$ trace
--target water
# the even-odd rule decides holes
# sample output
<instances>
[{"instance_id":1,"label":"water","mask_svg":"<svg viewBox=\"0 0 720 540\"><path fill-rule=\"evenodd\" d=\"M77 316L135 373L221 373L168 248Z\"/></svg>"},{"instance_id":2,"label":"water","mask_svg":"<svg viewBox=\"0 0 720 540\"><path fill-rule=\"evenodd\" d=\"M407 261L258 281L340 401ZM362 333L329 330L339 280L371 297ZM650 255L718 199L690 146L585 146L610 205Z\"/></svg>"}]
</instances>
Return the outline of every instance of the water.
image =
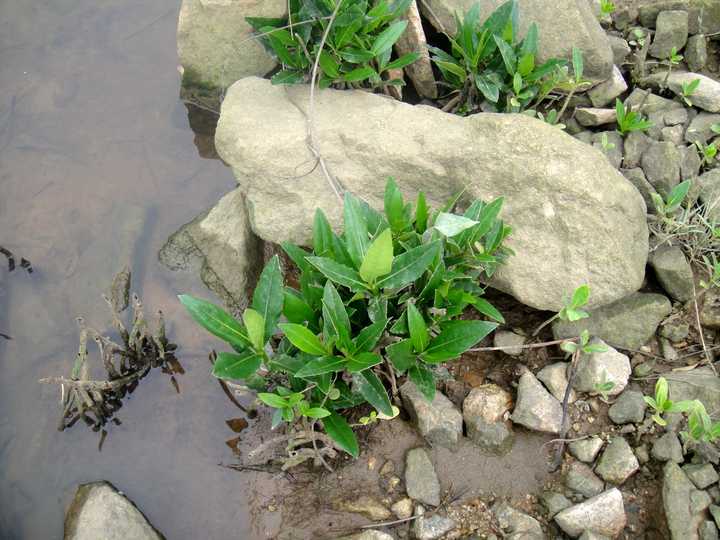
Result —
<instances>
[{"instance_id":1,"label":"water","mask_svg":"<svg viewBox=\"0 0 720 540\"><path fill-rule=\"evenodd\" d=\"M218 462L233 461L224 441L232 436L224 420L240 415L208 374L207 352L214 344L180 309L175 297L178 291L209 296L197 277L171 274L157 263L157 252L169 235L215 202L235 185L231 172L218 161L201 159L194 144L185 107L179 101L175 33L179 0L1 0L0 5L0 244L31 260L36 270L31 276L20 271L0 276L0 330L15 339L0 344L0 537L4 539L61 539L64 511L78 483L106 479L125 491L169 539L263 537L250 527L250 477L217 467ZM107 328L108 315L99 296L124 261L132 261L135 287L150 311L162 307L169 322L170 337L183 344L178 356L187 373L179 378L181 393L177 394L163 373L150 374L119 413L123 425L111 428L102 452L98 452L98 435L79 425L64 434L57 431L59 388L37 384L39 377L68 374L78 342L74 317L81 314L100 329Z\"/></svg>"}]
</instances>

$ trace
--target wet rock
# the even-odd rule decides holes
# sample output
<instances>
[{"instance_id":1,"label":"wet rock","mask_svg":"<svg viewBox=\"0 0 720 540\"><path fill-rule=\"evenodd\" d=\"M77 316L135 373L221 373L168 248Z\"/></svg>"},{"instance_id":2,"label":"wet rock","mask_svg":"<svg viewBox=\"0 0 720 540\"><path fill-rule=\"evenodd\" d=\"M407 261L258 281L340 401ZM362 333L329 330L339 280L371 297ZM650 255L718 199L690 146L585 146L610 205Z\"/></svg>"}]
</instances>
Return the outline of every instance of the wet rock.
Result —
<instances>
[{"instance_id":1,"label":"wet rock","mask_svg":"<svg viewBox=\"0 0 720 540\"><path fill-rule=\"evenodd\" d=\"M426 451L420 447L409 451L406 456L405 478L406 490L409 497L416 501L437 507L440 503L440 484L434 467Z\"/></svg>"},{"instance_id":2,"label":"wet rock","mask_svg":"<svg viewBox=\"0 0 720 540\"><path fill-rule=\"evenodd\" d=\"M493 508L493 512L500 528L505 533L504 537L517 540L544 540L545 536L542 530L540 523L534 518L514 508L506 503L498 503Z\"/></svg>"},{"instance_id":3,"label":"wet rock","mask_svg":"<svg viewBox=\"0 0 720 540\"><path fill-rule=\"evenodd\" d=\"M680 302L686 302L693 297L693 273L689 263L688 263L682 250L679 246L673 246L663 245L654 251L650 257L649 262L655 272L656 276L658 280L665 290L671 297Z\"/></svg>"},{"instance_id":4,"label":"wet rock","mask_svg":"<svg viewBox=\"0 0 720 540\"><path fill-rule=\"evenodd\" d=\"M413 522L413 532L417 540L435 540L441 537L455 528L456 524L452 519L436 514L434 514L429 517L420 517ZM416 510L416 515L423 516L424 510L420 505Z\"/></svg>"},{"instance_id":5,"label":"wet rock","mask_svg":"<svg viewBox=\"0 0 720 540\"><path fill-rule=\"evenodd\" d=\"M608 35L608 39L610 43L613 54L614 66L622 66L631 52L631 49L627 41L621 37L612 35Z\"/></svg>"},{"instance_id":6,"label":"wet rock","mask_svg":"<svg viewBox=\"0 0 720 540\"><path fill-rule=\"evenodd\" d=\"M707 43L707 38L703 35L694 35L689 38L684 52L684 56L690 70L694 72L700 71L704 69L707 63L708 58Z\"/></svg>"},{"instance_id":7,"label":"wet rock","mask_svg":"<svg viewBox=\"0 0 720 540\"><path fill-rule=\"evenodd\" d=\"M572 506L572 502L566 497L560 493L549 491L547 491L542 493L540 498L548 513L548 519L551 519L560 511Z\"/></svg>"},{"instance_id":8,"label":"wet rock","mask_svg":"<svg viewBox=\"0 0 720 540\"><path fill-rule=\"evenodd\" d=\"M522 347L526 341L525 337L510 331L501 331L503 330L495 332L494 337L494 346L506 348L503 352L508 355L513 356L517 356L521 355L523 351Z\"/></svg>"},{"instance_id":9,"label":"wet rock","mask_svg":"<svg viewBox=\"0 0 720 540\"><path fill-rule=\"evenodd\" d=\"M559 402L563 402L565 393L567 386L567 373L568 363L564 362L557 362L557 363L546 366L537 373L537 377L546 387L549 391ZM568 402L573 403L577 398L575 391L571 389Z\"/></svg>"},{"instance_id":10,"label":"wet rock","mask_svg":"<svg viewBox=\"0 0 720 540\"><path fill-rule=\"evenodd\" d=\"M159 253L160 262L171 270L197 271L207 287L220 297L225 305L234 310L243 310L247 305L249 288L253 286L262 266L262 243L251 230L245 203L245 198L240 189L236 189L223 197L214 208L192 221L170 237Z\"/></svg>"},{"instance_id":11,"label":"wet rock","mask_svg":"<svg viewBox=\"0 0 720 540\"><path fill-rule=\"evenodd\" d=\"M614 102L615 98L619 96L627 90L628 86L622 74L617 66L613 66L612 75L608 80L594 87L587 92L594 107L603 107Z\"/></svg>"},{"instance_id":12,"label":"wet rock","mask_svg":"<svg viewBox=\"0 0 720 540\"><path fill-rule=\"evenodd\" d=\"M590 318L571 323L559 321L552 325L556 340L578 336L582 330L587 329L591 335L596 336L613 346L638 349L653 337L658 326L672 311L671 303L665 296L652 293L636 293L612 304L590 311Z\"/></svg>"},{"instance_id":13,"label":"wet rock","mask_svg":"<svg viewBox=\"0 0 720 540\"><path fill-rule=\"evenodd\" d=\"M362 495L358 497L346 500L339 500L334 502L333 506L336 510L341 512L356 513L361 515L373 521L382 521L390 519L392 515L390 511L384 504L375 498L367 495Z\"/></svg>"},{"instance_id":14,"label":"wet rock","mask_svg":"<svg viewBox=\"0 0 720 540\"><path fill-rule=\"evenodd\" d=\"M703 512L710 504L709 496L704 492L697 490L677 464L669 461L663 469L663 484L662 488L663 504L670 534L673 540L690 540L699 538L698 531L699 526L703 519Z\"/></svg>"},{"instance_id":15,"label":"wet rock","mask_svg":"<svg viewBox=\"0 0 720 540\"><path fill-rule=\"evenodd\" d=\"M700 313L701 324L707 328L720 329L720 292L716 289L711 289L705 294Z\"/></svg>"},{"instance_id":16,"label":"wet rock","mask_svg":"<svg viewBox=\"0 0 720 540\"><path fill-rule=\"evenodd\" d=\"M663 435L654 441L651 452L652 457L657 460L662 462L671 461L675 463L682 463L684 459L683 454L682 446L676 434L671 432L668 432Z\"/></svg>"},{"instance_id":17,"label":"wet rock","mask_svg":"<svg viewBox=\"0 0 720 540\"><path fill-rule=\"evenodd\" d=\"M336 539L339 540L394 540L394 537L384 532L375 530L367 530L363 532L358 534L357 534Z\"/></svg>"},{"instance_id":18,"label":"wet rock","mask_svg":"<svg viewBox=\"0 0 720 540\"><path fill-rule=\"evenodd\" d=\"M609 408L608 413L609 417L614 423L618 424L639 423L643 421L647 405L644 399L643 393L635 390L626 390L620 396L613 405Z\"/></svg>"},{"instance_id":19,"label":"wet rock","mask_svg":"<svg viewBox=\"0 0 720 540\"><path fill-rule=\"evenodd\" d=\"M621 169L621 171L626 178L635 186L645 201L648 212L654 214L655 210L653 198L653 193L657 193L654 187L648 182L642 169L638 167L630 169Z\"/></svg>"},{"instance_id":20,"label":"wet rock","mask_svg":"<svg viewBox=\"0 0 720 540\"><path fill-rule=\"evenodd\" d=\"M667 79L667 87L677 95L682 96L683 84L688 84L699 79L700 82L697 88L693 93L691 99L694 106L709 112L715 113L720 112L720 82L714 80L701 74L689 72L680 72L674 71ZM666 73L656 73L644 79L643 83L658 87L665 84Z\"/></svg>"},{"instance_id":21,"label":"wet rock","mask_svg":"<svg viewBox=\"0 0 720 540\"><path fill-rule=\"evenodd\" d=\"M619 170L621 166L623 158L623 148L624 140L622 136L615 131L605 131L592 134L592 145L603 153L614 167Z\"/></svg>"},{"instance_id":22,"label":"wet rock","mask_svg":"<svg viewBox=\"0 0 720 540\"><path fill-rule=\"evenodd\" d=\"M422 436L432 444L455 449L462 434L462 415L451 401L438 390L432 402L429 402L413 383L408 381L400 389L404 406Z\"/></svg>"},{"instance_id":23,"label":"wet rock","mask_svg":"<svg viewBox=\"0 0 720 540\"><path fill-rule=\"evenodd\" d=\"M715 411L720 410L720 378L716 377L710 368L706 367L702 367L686 372L675 372L667 377L669 389L669 397L672 401L693 400L700 400L705 406L708 411Z\"/></svg>"},{"instance_id":24,"label":"wet rock","mask_svg":"<svg viewBox=\"0 0 720 540\"><path fill-rule=\"evenodd\" d=\"M165 538L157 531L153 527L137 507L113 486L109 483L104 481L80 485L70 506L65 517L64 540L124 540L128 539L139 540L161 540Z\"/></svg>"},{"instance_id":25,"label":"wet rock","mask_svg":"<svg viewBox=\"0 0 720 540\"><path fill-rule=\"evenodd\" d=\"M712 220L720 221L720 168L716 168L701 175L698 179L698 183L700 188L699 199L704 204L707 209L707 215Z\"/></svg>"},{"instance_id":26,"label":"wet rock","mask_svg":"<svg viewBox=\"0 0 720 540\"><path fill-rule=\"evenodd\" d=\"M574 389L581 392L596 393L598 385L608 382L614 383L613 388L607 391L607 395L616 395L621 393L627 385L631 372L629 357L606 345L600 338L591 338L591 344L607 346L607 351L588 354L583 353L579 359L573 384Z\"/></svg>"},{"instance_id":27,"label":"wet rock","mask_svg":"<svg viewBox=\"0 0 720 540\"><path fill-rule=\"evenodd\" d=\"M344 188L380 208L387 176L393 175L408 198L422 188L430 205L438 206L462 186L468 198L504 196L503 218L514 227L508 245L517 253L498 269L492 285L539 309L560 310L563 300L578 284L587 283L593 291L591 301L595 307L615 300L638 289L644 277L648 236L644 203L633 187L599 153L552 126L523 115L476 114L463 118L428 107L416 107L362 91L325 90L318 93L313 114L318 145L335 178L341 179ZM315 208L321 207L334 225L341 222L341 208L320 167L312 169L313 157L306 145L308 86L276 87L268 81L252 77L237 81L226 94L216 135L217 153L229 164L247 191L253 229L259 236L277 243L286 240L301 244L309 242ZM535 159L539 153L549 156L550 162ZM467 182L467 171L473 171L471 181Z\"/></svg>"},{"instance_id":28,"label":"wet rock","mask_svg":"<svg viewBox=\"0 0 720 540\"><path fill-rule=\"evenodd\" d=\"M512 445L513 435L511 423L505 418L512 407L512 398L510 394L494 384L488 384L473 389L463 401L463 416L467 430L468 437L481 447L496 453L503 453L509 450Z\"/></svg>"},{"instance_id":29,"label":"wet rock","mask_svg":"<svg viewBox=\"0 0 720 540\"><path fill-rule=\"evenodd\" d=\"M565 481L565 485L570 489L582 495L587 498L600 494L604 489L604 482L594 474L588 465L580 462L573 462L570 466L566 474Z\"/></svg>"},{"instance_id":30,"label":"wet rock","mask_svg":"<svg viewBox=\"0 0 720 540\"><path fill-rule=\"evenodd\" d=\"M621 485L633 474L639 469L639 464L637 459L631 448L624 438L619 436L613 436L606 447L599 460L595 472L606 481L617 485Z\"/></svg>"},{"instance_id":31,"label":"wet rock","mask_svg":"<svg viewBox=\"0 0 720 540\"><path fill-rule=\"evenodd\" d=\"M688 477L698 489L705 489L718 481L719 477L717 472L711 463L707 463L705 464L693 464L685 465L682 469Z\"/></svg>"},{"instance_id":32,"label":"wet rock","mask_svg":"<svg viewBox=\"0 0 720 540\"><path fill-rule=\"evenodd\" d=\"M413 0L404 18L408 21L408 26L395 45L399 57L411 53L416 52L420 54L419 59L404 69L416 90L421 97L432 99L437 98L437 87L427 46L426 38L416 0Z\"/></svg>"},{"instance_id":33,"label":"wet rock","mask_svg":"<svg viewBox=\"0 0 720 540\"><path fill-rule=\"evenodd\" d=\"M641 162L641 158L644 152L649 148L653 141L646 135L639 131L635 131L626 136L623 149L624 149L624 158L623 165L625 168L632 169L638 167Z\"/></svg>"},{"instance_id":34,"label":"wet rock","mask_svg":"<svg viewBox=\"0 0 720 540\"><path fill-rule=\"evenodd\" d=\"M670 55L673 48L679 51L684 47L688 39L688 15L687 11L663 11L658 14L656 21L656 32L652 43L648 52L657 59L667 59Z\"/></svg>"},{"instance_id":35,"label":"wet rock","mask_svg":"<svg viewBox=\"0 0 720 540\"><path fill-rule=\"evenodd\" d=\"M391 510L395 516L399 519L406 519L411 517L413 513L413 501L409 498L403 498L395 503L391 506Z\"/></svg>"},{"instance_id":36,"label":"wet rock","mask_svg":"<svg viewBox=\"0 0 720 540\"><path fill-rule=\"evenodd\" d=\"M675 144L668 142L656 142L651 144L641 157L641 165L648 181L651 183L660 194L666 197L670 192L680 181L680 174L681 156Z\"/></svg>"},{"instance_id":37,"label":"wet rock","mask_svg":"<svg viewBox=\"0 0 720 540\"><path fill-rule=\"evenodd\" d=\"M511 418L514 423L522 425L532 430L553 433L557 433L561 430L562 416L562 408L560 402L552 396L530 372L525 372L519 380L517 402Z\"/></svg>"},{"instance_id":38,"label":"wet rock","mask_svg":"<svg viewBox=\"0 0 720 540\"><path fill-rule=\"evenodd\" d=\"M570 453L576 458L582 462L587 463L592 463L599 453L603 445L603 440L596 436L594 436L589 438L571 442L568 446Z\"/></svg>"},{"instance_id":39,"label":"wet rock","mask_svg":"<svg viewBox=\"0 0 720 540\"><path fill-rule=\"evenodd\" d=\"M685 140L690 143L701 142L704 144L714 137L715 133L711 130L711 126L720 123L720 114L713 114L705 112L701 112L691 120L685 134Z\"/></svg>"},{"instance_id":40,"label":"wet rock","mask_svg":"<svg viewBox=\"0 0 720 540\"><path fill-rule=\"evenodd\" d=\"M586 530L613 538L620 534L626 523L626 518L622 496L618 488L612 488L582 503L573 506L558 513L554 518L556 522L565 533L574 538L578 537Z\"/></svg>"},{"instance_id":41,"label":"wet rock","mask_svg":"<svg viewBox=\"0 0 720 540\"><path fill-rule=\"evenodd\" d=\"M614 109L604 108L579 107L575 111L575 118L581 126L588 127L594 127L616 123L616 113Z\"/></svg>"}]
</instances>

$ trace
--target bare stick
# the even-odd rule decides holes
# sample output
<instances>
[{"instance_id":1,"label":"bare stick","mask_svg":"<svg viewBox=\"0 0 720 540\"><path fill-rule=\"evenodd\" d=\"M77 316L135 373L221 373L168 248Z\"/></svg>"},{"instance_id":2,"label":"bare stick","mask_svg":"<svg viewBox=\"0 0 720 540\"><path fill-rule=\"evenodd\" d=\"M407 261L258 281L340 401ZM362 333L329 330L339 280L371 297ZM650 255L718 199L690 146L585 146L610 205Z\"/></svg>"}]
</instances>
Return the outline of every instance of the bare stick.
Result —
<instances>
[{"instance_id":1,"label":"bare stick","mask_svg":"<svg viewBox=\"0 0 720 540\"><path fill-rule=\"evenodd\" d=\"M530 344L519 346L509 346L487 347L473 348L468 350L468 352L484 352L501 351L521 349L527 349L544 348L556 345L559 345L565 342L576 342L579 338L570 338L566 339L563 339L539 343Z\"/></svg>"},{"instance_id":2,"label":"bare stick","mask_svg":"<svg viewBox=\"0 0 720 540\"><path fill-rule=\"evenodd\" d=\"M40 379L38 382L42 384L57 384L66 385L71 388L82 389L93 391L104 390L115 390L128 384L138 378L139 373L134 373L123 378L107 381L85 380L79 380L69 379L62 377L52 377Z\"/></svg>"},{"instance_id":3,"label":"bare stick","mask_svg":"<svg viewBox=\"0 0 720 540\"><path fill-rule=\"evenodd\" d=\"M570 368L562 405L562 410L561 431L558 439L559 443L556 450L554 461L551 467L551 471L556 471L562 462L562 458L568 430L567 422L569 398L571 392L574 379L576 373L577 363L580 357L580 349L578 348L573 354L570 364Z\"/></svg>"}]
</instances>

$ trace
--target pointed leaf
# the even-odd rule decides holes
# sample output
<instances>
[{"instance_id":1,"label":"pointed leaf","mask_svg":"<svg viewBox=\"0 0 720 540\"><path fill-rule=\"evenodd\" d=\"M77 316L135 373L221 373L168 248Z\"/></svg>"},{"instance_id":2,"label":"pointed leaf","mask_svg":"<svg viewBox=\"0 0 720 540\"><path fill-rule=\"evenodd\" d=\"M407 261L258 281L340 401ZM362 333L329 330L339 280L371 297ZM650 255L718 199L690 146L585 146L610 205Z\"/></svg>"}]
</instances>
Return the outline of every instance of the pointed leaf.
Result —
<instances>
[{"instance_id":1,"label":"pointed leaf","mask_svg":"<svg viewBox=\"0 0 720 540\"><path fill-rule=\"evenodd\" d=\"M307 322L311 322L311 326L316 320L315 313L312 309L299 293L293 289L285 287L283 313L289 322L300 324Z\"/></svg>"},{"instance_id":2,"label":"pointed leaf","mask_svg":"<svg viewBox=\"0 0 720 540\"><path fill-rule=\"evenodd\" d=\"M408 369L408 375L410 379L418 388L428 401L432 401L435 397L436 389L434 377L433 373L424 365L416 362L417 363Z\"/></svg>"},{"instance_id":3,"label":"pointed leaf","mask_svg":"<svg viewBox=\"0 0 720 540\"><path fill-rule=\"evenodd\" d=\"M405 30L408 23L406 20L401 20L396 22L388 27L377 36L371 47L371 52L376 56L377 56L392 48L392 47L397 41Z\"/></svg>"},{"instance_id":4,"label":"pointed leaf","mask_svg":"<svg viewBox=\"0 0 720 540\"><path fill-rule=\"evenodd\" d=\"M379 412L391 416L393 415L392 405L389 398L386 390L382 383L372 370L366 370L359 373L353 374L353 382L356 390Z\"/></svg>"},{"instance_id":5,"label":"pointed leaf","mask_svg":"<svg viewBox=\"0 0 720 540\"><path fill-rule=\"evenodd\" d=\"M404 287L418 279L433 261L441 247L440 241L435 241L428 244L425 244L404 253L394 258L390 274L378 280L377 285L382 288L397 289Z\"/></svg>"},{"instance_id":6,"label":"pointed leaf","mask_svg":"<svg viewBox=\"0 0 720 540\"><path fill-rule=\"evenodd\" d=\"M491 303L486 300L482 298L475 298L471 303L479 312L500 323L506 322L503 316Z\"/></svg>"},{"instance_id":7,"label":"pointed leaf","mask_svg":"<svg viewBox=\"0 0 720 540\"><path fill-rule=\"evenodd\" d=\"M237 350L242 350L250 346L251 343L242 326L230 315L222 309L209 302L187 295L180 295L179 299L188 311L194 320L211 333L223 340L232 346Z\"/></svg>"},{"instance_id":8,"label":"pointed leaf","mask_svg":"<svg viewBox=\"0 0 720 540\"><path fill-rule=\"evenodd\" d=\"M390 229L385 229L370 245L368 249L359 271L360 276L368 283L373 283L376 279L385 275L391 271L393 258L393 250L392 233Z\"/></svg>"},{"instance_id":9,"label":"pointed leaf","mask_svg":"<svg viewBox=\"0 0 720 540\"><path fill-rule=\"evenodd\" d=\"M359 268L365 258L369 245L369 240L367 226L358 200L351 193L346 193L344 201L344 235L348 252L356 268Z\"/></svg>"},{"instance_id":10,"label":"pointed leaf","mask_svg":"<svg viewBox=\"0 0 720 540\"><path fill-rule=\"evenodd\" d=\"M355 458L359 457L359 449L357 439L351 428L345 419L337 413L332 413L331 415L321 420L326 433L337 445L340 448Z\"/></svg>"},{"instance_id":11,"label":"pointed leaf","mask_svg":"<svg viewBox=\"0 0 720 540\"><path fill-rule=\"evenodd\" d=\"M415 220L415 230L420 234L424 233L427 227L428 213L428 208L425 195L421 190L418 194L416 203Z\"/></svg>"},{"instance_id":12,"label":"pointed leaf","mask_svg":"<svg viewBox=\"0 0 720 540\"><path fill-rule=\"evenodd\" d=\"M478 222L455 214L442 212L438 215L435 222L434 227L447 237L453 237L478 224Z\"/></svg>"},{"instance_id":13,"label":"pointed leaf","mask_svg":"<svg viewBox=\"0 0 720 540\"><path fill-rule=\"evenodd\" d=\"M417 356L413 351L413 343L409 338L404 340L400 341L386 347L386 353L393 365L399 372L403 373L416 363Z\"/></svg>"},{"instance_id":14,"label":"pointed leaf","mask_svg":"<svg viewBox=\"0 0 720 540\"><path fill-rule=\"evenodd\" d=\"M328 354L327 348L322 342L314 333L304 326L297 324L288 323L282 324L279 325L284 334L293 345L302 351L311 355L322 356Z\"/></svg>"},{"instance_id":15,"label":"pointed leaf","mask_svg":"<svg viewBox=\"0 0 720 540\"><path fill-rule=\"evenodd\" d=\"M250 340L255 350L259 352L263 350L265 341L264 338L265 326L265 322L262 316L255 310L248 308L243 312L243 320Z\"/></svg>"},{"instance_id":16,"label":"pointed leaf","mask_svg":"<svg viewBox=\"0 0 720 540\"><path fill-rule=\"evenodd\" d=\"M409 303L407 308L408 320L408 324L410 335L415 351L419 353L423 352L427 347L430 341L430 338L425 321L423 317L414 304Z\"/></svg>"},{"instance_id":17,"label":"pointed leaf","mask_svg":"<svg viewBox=\"0 0 720 540\"><path fill-rule=\"evenodd\" d=\"M328 356L311 360L295 373L295 377L299 378L303 378L315 377L329 373L332 373L345 370L346 364L346 360L341 357L335 357Z\"/></svg>"},{"instance_id":18,"label":"pointed leaf","mask_svg":"<svg viewBox=\"0 0 720 540\"><path fill-rule=\"evenodd\" d=\"M279 258L276 254L266 265L259 279L253 295L252 308L258 312L263 318L265 322L265 329L264 336L266 342L274 333L283 308L284 293L282 272L280 266Z\"/></svg>"},{"instance_id":19,"label":"pointed leaf","mask_svg":"<svg viewBox=\"0 0 720 540\"><path fill-rule=\"evenodd\" d=\"M308 257L308 261L330 280L346 287L356 292L361 292L368 289L357 271L351 268L336 262L331 259L322 257Z\"/></svg>"},{"instance_id":20,"label":"pointed leaf","mask_svg":"<svg viewBox=\"0 0 720 540\"><path fill-rule=\"evenodd\" d=\"M402 194L393 178L389 178L386 184L384 199L384 210L391 228L394 233L399 233L405 229L407 225L405 220L404 205Z\"/></svg>"},{"instance_id":21,"label":"pointed leaf","mask_svg":"<svg viewBox=\"0 0 720 540\"><path fill-rule=\"evenodd\" d=\"M429 363L437 363L456 358L480 341L497 327L497 323L482 321L473 321L459 320L447 322L442 325L440 334L433 339L423 355L421 355L421 359Z\"/></svg>"},{"instance_id":22,"label":"pointed leaf","mask_svg":"<svg viewBox=\"0 0 720 540\"><path fill-rule=\"evenodd\" d=\"M376 345L385 330L387 323L387 318L382 318L360 331L360 333L354 338L355 352L367 352L372 350Z\"/></svg>"},{"instance_id":23,"label":"pointed leaf","mask_svg":"<svg viewBox=\"0 0 720 540\"><path fill-rule=\"evenodd\" d=\"M354 356L347 361L347 370L352 373L358 373L382 363L383 359L378 353L364 352Z\"/></svg>"},{"instance_id":24,"label":"pointed leaf","mask_svg":"<svg viewBox=\"0 0 720 540\"><path fill-rule=\"evenodd\" d=\"M245 353L239 354L220 352L213 366L212 374L216 377L222 379L240 380L245 379L256 372L261 367L261 357L250 350Z\"/></svg>"},{"instance_id":25,"label":"pointed leaf","mask_svg":"<svg viewBox=\"0 0 720 540\"><path fill-rule=\"evenodd\" d=\"M322 310L324 322L332 337L337 338L339 344L347 349L351 349L350 332L350 321L342 299L331 281L327 281L325 287L322 302L323 306Z\"/></svg>"}]
</instances>

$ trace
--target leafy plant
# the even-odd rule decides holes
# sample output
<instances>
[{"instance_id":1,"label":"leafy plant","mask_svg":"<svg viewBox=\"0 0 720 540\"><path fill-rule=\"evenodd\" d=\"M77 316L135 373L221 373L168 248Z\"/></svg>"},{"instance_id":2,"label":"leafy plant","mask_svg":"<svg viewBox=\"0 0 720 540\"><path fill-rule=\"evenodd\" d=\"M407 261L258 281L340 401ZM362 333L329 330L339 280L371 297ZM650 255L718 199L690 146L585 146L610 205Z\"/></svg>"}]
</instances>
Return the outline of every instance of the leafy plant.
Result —
<instances>
[{"instance_id":1,"label":"leafy plant","mask_svg":"<svg viewBox=\"0 0 720 540\"><path fill-rule=\"evenodd\" d=\"M718 152L718 145L717 141L707 144L705 144L701 141L696 141L695 144L699 151L702 158L702 164L705 165L711 164L717 156Z\"/></svg>"},{"instance_id":2,"label":"leafy plant","mask_svg":"<svg viewBox=\"0 0 720 540\"><path fill-rule=\"evenodd\" d=\"M610 0L600 0L600 9L602 16L606 16L610 15L615 12L616 8L615 3Z\"/></svg>"},{"instance_id":3,"label":"leafy plant","mask_svg":"<svg viewBox=\"0 0 720 540\"><path fill-rule=\"evenodd\" d=\"M276 19L247 17L247 21L258 33L263 44L277 59L283 68L272 77L273 84L294 84L309 81L314 64L319 55L319 86L325 88L330 86L377 87L390 84L401 85L401 80L383 81L383 76L392 70L405 67L418 59L420 53L410 53L391 61L393 46L406 29L407 21L401 19L412 0L401 0L373 2L366 0L289 0L290 17L286 19ZM328 33L322 48L323 38Z\"/></svg>"},{"instance_id":4,"label":"leafy plant","mask_svg":"<svg viewBox=\"0 0 720 540\"><path fill-rule=\"evenodd\" d=\"M589 300L590 290L587 285L582 285L575 289L571 297L565 301L565 304L560 311L545 321L533 332L533 336L537 335L541 330L549 324L558 319L568 322L573 322L590 317L589 313L579 308L586 306ZM575 351L566 351L570 353Z\"/></svg>"},{"instance_id":5,"label":"leafy plant","mask_svg":"<svg viewBox=\"0 0 720 540\"><path fill-rule=\"evenodd\" d=\"M583 330L578 338L577 342L571 341L566 341L561 344L561 349L569 354L573 354L577 352L581 352L587 354L589 354L608 351L608 347L601 343L590 343L590 335L588 330ZM608 389L611 390L612 386Z\"/></svg>"},{"instance_id":6,"label":"leafy plant","mask_svg":"<svg viewBox=\"0 0 720 540\"><path fill-rule=\"evenodd\" d=\"M462 20L456 15L457 33L453 36L447 36L451 45L451 53L430 45L431 58L438 67L445 81L455 95L451 109L456 112L469 113L477 110L484 99L497 111L520 112L529 107L532 102L540 103L555 88L562 77L560 69L567 62L553 58L538 66L536 60L538 45L538 29L535 24L531 25L524 39L519 41L516 34L518 9L516 0L510 0L499 7L484 22L480 22L480 6L476 4L466 12Z\"/></svg>"},{"instance_id":7,"label":"leafy plant","mask_svg":"<svg viewBox=\"0 0 720 540\"><path fill-rule=\"evenodd\" d=\"M632 106L623 104L620 99L616 99L616 118L618 127L617 131L624 136L633 131L645 131L654 126L653 122L642 118L642 116L637 112L632 110Z\"/></svg>"},{"instance_id":8,"label":"leafy plant","mask_svg":"<svg viewBox=\"0 0 720 540\"><path fill-rule=\"evenodd\" d=\"M602 133L601 138L601 145L604 151L609 151L615 149L616 145L613 143L609 142L607 133Z\"/></svg>"},{"instance_id":9,"label":"leafy plant","mask_svg":"<svg viewBox=\"0 0 720 540\"><path fill-rule=\"evenodd\" d=\"M687 196L692 183L690 180L686 180L674 187L671 191L666 200L664 200L660 194L653 192L651 195L656 211L660 217L666 219L672 214L676 212L680 209Z\"/></svg>"},{"instance_id":10,"label":"leafy plant","mask_svg":"<svg viewBox=\"0 0 720 540\"><path fill-rule=\"evenodd\" d=\"M384 215L348 193L344 202L344 234L336 235L321 209L315 213L312 252L286 242L282 247L300 270L297 289L284 285L278 257L274 257L263 270L251 304L239 322L213 304L187 296L179 298L196 321L233 348L233 353L220 353L213 372L217 377L243 381L246 385L260 390L259 400L275 409L274 424L319 421L336 446L357 457L358 443L342 411L367 403L377 412L361 418L360 425L397 414L385 386L395 387L396 377L408 376L430 401L435 395L434 366L457 358L494 330L503 317L484 297L478 278L489 278L511 252L501 244L511 231L498 217L503 203L502 197L491 202L474 201L463 214L452 213L459 196L438 211L431 212L421 191L414 206L406 202L392 178L385 189ZM465 320L459 318L470 305L488 320Z\"/></svg>"},{"instance_id":11,"label":"leafy plant","mask_svg":"<svg viewBox=\"0 0 720 540\"><path fill-rule=\"evenodd\" d=\"M654 397L647 396L643 396L645 401L653 411L652 419L660 426L666 426L668 422L661 416L666 413L670 413L687 412L692 406L692 401L684 401L674 402L668 399L668 385L667 381L664 377L660 377L656 383Z\"/></svg>"},{"instance_id":12,"label":"leafy plant","mask_svg":"<svg viewBox=\"0 0 720 540\"><path fill-rule=\"evenodd\" d=\"M694 400L689 404L690 413L688 417L688 430L681 433L685 440L693 440L699 442L707 442L711 443L720 438L720 422L713 422L702 402L698 400Z\"/></svg>"},{"instance_id":13,"label":"leafy plant","mask_svg":"<svg viewBox=\"0 0 720 540\"><path fill-rule=\"evenodd\" d=\"M615 383L607 380L607 373L605 370L604 374L603 381L595 384L594 388L596 393L598 393L604 401L608 401L609 397L609 392L612 391L615 386Z\"/></svg>"},{"instance_id":14,"label":"leafy plant","mask_svg":"<svg viewBox=\"0 0 720 540\"><path fill-rule=\"evenodd\" d=\"M696 92L699 85L701 81L700 79L694 79L693 81L687 82L683 82L681 90L681 96L683 100L688 107L692 107L693 104L690 98Z\"/></svg>"}]
</instances>

